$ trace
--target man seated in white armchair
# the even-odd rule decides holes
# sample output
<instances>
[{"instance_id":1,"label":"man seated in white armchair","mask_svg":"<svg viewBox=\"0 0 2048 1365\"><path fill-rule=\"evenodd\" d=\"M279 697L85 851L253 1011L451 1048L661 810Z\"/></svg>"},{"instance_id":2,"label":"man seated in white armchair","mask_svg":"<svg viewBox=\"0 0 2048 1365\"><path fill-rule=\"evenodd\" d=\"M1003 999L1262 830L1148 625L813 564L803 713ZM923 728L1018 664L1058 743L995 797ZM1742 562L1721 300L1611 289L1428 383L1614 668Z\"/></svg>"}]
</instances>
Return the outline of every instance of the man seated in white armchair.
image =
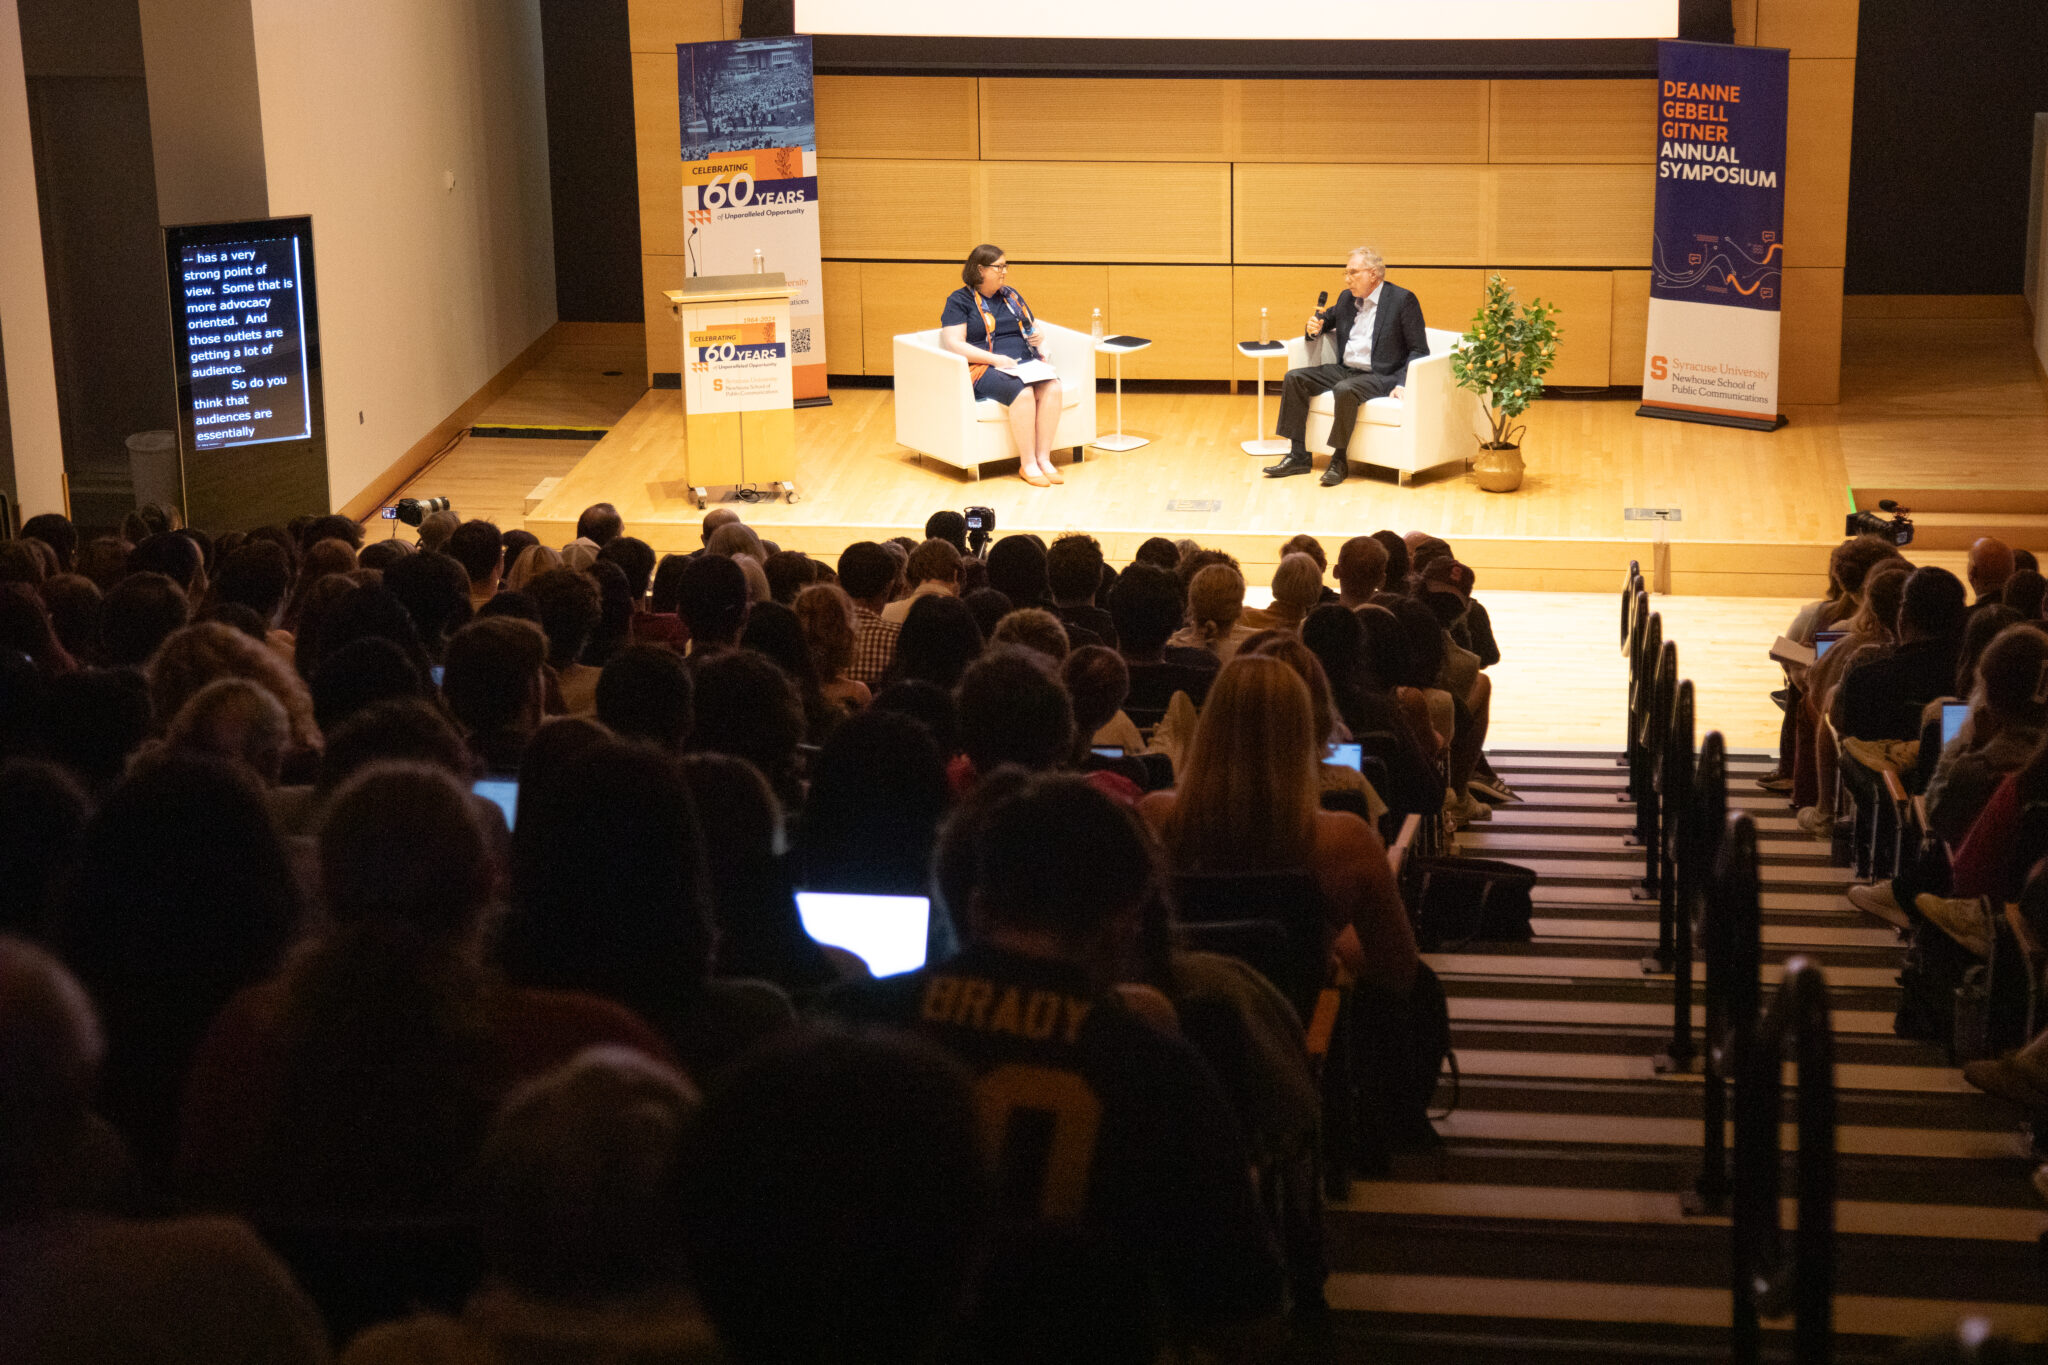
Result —
<instances>
[{"instance_id":1,"label":"man seated in white armchair","mask_svg":"<svg viewBox=\"0 0 2048 1365\"><path fill-rule=\"evenodd\" d=\"M1277 433L1291 441L1291 452L1263 471L1272 478L1312 473L1312 456L1305 442L1311 401L1322 392L1334 391L1335 412L1328 440L1333 453L1320 483L1327 488L1339 484L1347 477L1346 448L1362 404L1373 397L1400 396L1410 362L1430 353L1421 306L1413 292L1386 281L1384 261L1376 251L1362 246L1350 252L1345 271L1347 289L1334 304L1310 317L1304 332L1311 339L1330 331L1335 362L1289 369L1284 378Z\"/></svg>"}]
</instances>

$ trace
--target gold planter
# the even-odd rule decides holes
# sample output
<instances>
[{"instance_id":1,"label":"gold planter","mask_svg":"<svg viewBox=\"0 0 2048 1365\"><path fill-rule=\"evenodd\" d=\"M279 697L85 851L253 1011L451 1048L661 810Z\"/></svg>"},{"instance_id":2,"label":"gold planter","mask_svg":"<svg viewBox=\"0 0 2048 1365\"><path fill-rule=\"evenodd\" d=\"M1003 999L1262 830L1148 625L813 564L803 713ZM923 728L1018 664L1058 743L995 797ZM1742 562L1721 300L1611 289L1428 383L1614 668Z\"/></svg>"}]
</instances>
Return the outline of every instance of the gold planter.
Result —
<instances>
[{"instance_id":1,"label":"gold planter","mask_svg":"<svg viewBox=\"0 0 2048 1365\"><path fill-rule=\"evenodd\" d=\"M1482 443L1471 467L1477 483L1482 490L1497 493L1514 492L1521 486L1524 474L1524 464L1519 446L1494 446Z\"/></svg>"}]
</instances>

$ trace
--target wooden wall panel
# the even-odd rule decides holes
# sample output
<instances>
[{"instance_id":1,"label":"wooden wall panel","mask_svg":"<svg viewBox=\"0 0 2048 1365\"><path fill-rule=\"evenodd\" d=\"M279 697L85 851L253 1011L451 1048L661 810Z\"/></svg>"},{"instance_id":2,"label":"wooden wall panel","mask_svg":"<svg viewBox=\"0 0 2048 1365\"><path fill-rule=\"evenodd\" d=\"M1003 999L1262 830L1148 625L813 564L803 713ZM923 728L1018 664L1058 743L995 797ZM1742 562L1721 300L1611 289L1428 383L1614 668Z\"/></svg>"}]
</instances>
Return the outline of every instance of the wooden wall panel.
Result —
<instances>
[{"instance_id":1,"label":"wooden wall panel","mask_svg":"<svg viewBox=\"0 0 2048 1365\"><path fill-rule=\"evenodd\" d=\"M1781 322L1780 405L1808 403L1831 404L1839 402L1842 334L1842 270L1838 268L1788 268L1784 273L1784 291Z\"/></svg>"},{"instance_id":2,"label":"wooden wall panel","mask_svg":"<svg viewBox=\"0 0 2048 1365\"><path fill-rule=\"evenodd\" d=\"M1797 267L1840 267L1845 265L1855 67L1853 59L1794 59L1790 64L1785 192L1785 263Z\"/></svg>"},{"instance_id":3,"label":"wooden wall panel","mask_svg":"<svg viewBox=\"0 0 2048 1365\"><path fill-rule=\"evenodd\" d=\"M1735 33L1734 40L1737 45L1751 46L1756 44L1756 32L1758 0L1731 0Z\"/></svg>"},{"instance_id":4,"label":"wooden wall panel","mask_svg":"<svg viewBox=\"0 0 2048 1365\"><path fill-rule=\"evenodd\" d=\"M1755 0L1754 46L1789 48L1793 58L1854 58L1856 54L1860 0ZM1938 23L1939 7L1928 11L1930 20Z\"/></svg>"},{"instance_id":5,"label":"wooden wall panel","mask_svg":"<svg viewBox=\"0 0 2048 1365\"><path fill-rule=\"evenodd\" d=\"M1618 386L1639 386L1643 381L1651 271L1612 271L1613 302L1611 315L1609 383Z\"/></svg>"},{"instance_id":6,"label":"wooden wall panel","mask_svg":"<svg viewBox=\"0 0 2048 1365\"><path fill-rule=\"evenodd\" d=\"M647 255L643 254L643 303L648 373L650 378L657 373L679 374L682 349L678 322L671 312L664 291L681 289L687 276L684 257L680 255Z\"/></svg>"},{"instance_id":7,"label":"wooden wall panel","mask_svg":"<svg viewBox=\"0 0 2048 1365\"><path fill-rule=\"evenodd\" d=\"M1550 165L1510 166L1492 168L1496 177L1489 259L1533 266L1648 266L1653 235L1655 171L1651 166Z\"/></svg>"},{"instance_id":8,"label":"wooden wall panel","mask_svg":"<svg viewBox=\"0 0 2048 1365\"><path fill-rule=\"evenodd\" d=\"M814 82L819 157L972 159L980 155L978 120L978 81L971 77L820 76Z\"/></svg>"},{"instance_id":9,"label":"wooden wall panel","mask_svg":"<svg viewBox=\"0 0 2048 1365\"><path fill-rule=\"evenodd\" d=\"M981 156L990 160L1066 160L1132 162L1228 162L1236 153L1239 82L1230 80L985 78L980 81Z\"/></svg>"},{"instance_id":10,"label":"wooden wall panel","mask_svg":"<svg viewBox=\"0 0 2048 1365\"><path fill-rule=\"evenodd\" d=\"M1488 82L1482 81L1260 81L1241 82L1238 98L1240 134L1237 160L1281 162L1480 163L1487 159Z\"/></svg>"},{"instance_id":11,"label":"wooden wall panel","mask_svg":"<svg viewBox=\"0 0 2048 1365\"><path fill-rule=\"evenodd\" d=\"M1499 273L1515 289L1517 302L1526 305L1540 298L1556 308L1560 335L1554 366L1545 382L1562 386L1605 387L1610 381L1610 342L1613 306L1612 273L1604 270L1553 271L1509 269Z\"/></svg>"},{"instance_id":12,"label":"wooden wall panel","mask_svg":"<svg viewBox=\"0 0 2048 1365\"><path fill-rule=\"evenodd\" d=\"M980 240L981 163L967 161L819 159L821 254L833 258L934 260L961 259Z\"/></svg>"},{"instance_id":13,"label":"wooden wall panel","mask_svg":"<svg viewBox=\"0 0 2048 1365\"><path fill-rule=\"evenodd\" d=\"M685 232L681 196L681 173L677 69L673 51L667 55L635 53L632 58L633 93L641 248L644 254L663 255L683 253Z\"/></svg>"},{"instance_id":14,"label":"wooden wall panel","mask_svg":"<svg viewBox=\"0 0 2048 1365\"><path fill-rule=\"evenodd\" d=\"M1485 261L1490 170L1482 166L1319 165L1239 163L1235 168L1235 262L1242 264L1340 264L1349 250L1363 243L1373 246L1393 265L1479 265Z\"/></svg>"},{"instance_id":15,"label":"wooden wall panel","mask_svg":"<svg viewBox=\"0 0 2048 1365\"><path fill-rule=\"evenodd\" d=\"M954 246L961 256L978 240L994 240L1016 261L1095 261L1148 263L1228 263L1231 258L1231 167L1226 164L1177 163L999 162L981 162L986 188L986 209L979 236Z\"/></svg>"},{"instance_id":16,"label":"wooden wall panel","mask_svg":"<svg viewBox=\"0 0 2048 1365\"><path fill-rule=\"evenodd\" d=\"M1645 162L1657 160L1657 82L1651 81L1494 81L1487 158L1492 161Z\"/></svg>"},{"instance_id":17,"label":"wooden wall panel","mask_svg":"<svg viewBox=\"0 0 2048 1365\"><path fill-rule=\"evenodd\" d=\"M958 263L921 263L867 262L860 265L862 315L861 319L863 370L870 375L893 374L893 337L900 334L938 327L946 296L961 283Z\"/></svg>"},{"instance_id":18,"label":"wooden wall panel","mask_svg":"<svg viewBox=\"0 0 2048 1365\"><path fill-rule=\"evenodd\" d=\"M637 53L666 52L673 68L676 44L688 42L713 41L739 36L736 31L728 32L722 0L628 0L629 39L631 50Z\"/></svg>"},{"instance_id":19,"label":"wooden wall panel","mask_svg":"<svg viewBox=\"0 0 2048 1365\"><path fill-rule=\"evenodd\" d=\"M1154 346L1123 358L1123 374L1126 379L1160 378L1218 380L1230 378L1234 353L1231 320L1231 268L1225 265L1196 267L1125 265L1109 269L1109 332L1150 337ZM1098 408L1098 429L1109 430L1114 417Z\"/></svg>"},{"instance_id":20,"label":"wooden wall panel","mask_svg":"<svg viewBox=\"0 0 2048 1365\"><path fill-rule=\"evenodd\" d=\"M857 375L864 373L863 362L861 265L851 262L826 261L821 264L827 373Z\"/></svg>"},{"instance_id":21,"label":"wooden wall panel","mask_svg":"<svg viewBox=\"0 0 2048 1365\"><path fill-rule=\"evenodd\" d=\"M1092 309L1102 309L1106 333L1109 327L1110 305L1109 277L1113 267L1094 265L1017 264L1012 270L1008 281L1023 295L1036 317L1082 332L1089 331ZM1106 378L1110 373L1107 357L1098 356L1097 372Z\"/></svg>"}]
</instances>

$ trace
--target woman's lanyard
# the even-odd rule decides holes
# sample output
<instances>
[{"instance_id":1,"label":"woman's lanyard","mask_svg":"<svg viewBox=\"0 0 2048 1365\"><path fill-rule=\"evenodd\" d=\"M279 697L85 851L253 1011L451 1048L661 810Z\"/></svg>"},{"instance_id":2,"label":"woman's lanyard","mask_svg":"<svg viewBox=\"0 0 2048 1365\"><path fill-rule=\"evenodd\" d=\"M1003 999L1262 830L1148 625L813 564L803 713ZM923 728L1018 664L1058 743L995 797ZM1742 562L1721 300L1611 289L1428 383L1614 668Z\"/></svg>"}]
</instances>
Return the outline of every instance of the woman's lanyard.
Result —
<instances>
[{"instance_id":1,"label":"woman's lanyard","mask_svg":"<svg viewBox=\"0 0 2048 1365\"><path fill-rule=\"evenodd\" d=\"M1035 329L1035 322L1028 307L1014 289L1004 285L997 294L1009 305L1014 316L1018 318L1022 332L1027 336ZM996 329L996 320L986 297L977 290L972 290L977 308L983 321L985 332L985 345L992 350ZM977 382L991 366L987 363L970 363L970 383Z\"/></svg>"}]
</instances>

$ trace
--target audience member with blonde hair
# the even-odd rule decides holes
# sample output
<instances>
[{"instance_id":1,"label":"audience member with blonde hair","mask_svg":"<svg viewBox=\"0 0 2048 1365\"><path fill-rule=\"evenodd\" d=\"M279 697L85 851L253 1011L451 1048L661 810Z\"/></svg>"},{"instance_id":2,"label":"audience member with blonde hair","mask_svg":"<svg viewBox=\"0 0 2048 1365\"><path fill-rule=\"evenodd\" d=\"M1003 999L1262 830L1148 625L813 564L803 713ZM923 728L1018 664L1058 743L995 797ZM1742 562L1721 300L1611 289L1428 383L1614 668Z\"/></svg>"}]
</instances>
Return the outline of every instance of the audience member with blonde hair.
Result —
<instances>
[{"instance_id":1,"label":"audience member with blonde hair","mask_svg":"<svg viewBox=\"0 0 2048 1365\"><path fill-rule=\"evenodd\" d=\"M705 542L705 553L728 557L745 556L753 558L757 564L764 564L768 555L757 533L740 521L735 519L718 525Z\"/></svg>"},{"instance_id":2,"label":"audience member with blonde hair","mask_svg":"<svg viewBox=\"0 0 2048 1365\"><path fill-rule=\"evenodd\" d=\"M1277 658L1242 654L1222 669L1204 705L1175 790L1147 795L1139 809L1158 831L1176 872L1310 871L1324 896L1334 953L1361 979L1406 997L1421 959L1378 831L1355 815L1321 809L1317 768L1323 751L1310 690L1288 664Z\"/></svg>"},{"instance_id":3,"label":"audience member with blonde hair","mask_svg":"<svg viewBox=\"0 0 2048 1365\"><path fill-rule=\"evenodd\" d=\"M148 669L152 702L156 715L167 721L207 684L226 677L241 677L265 689L281 703L290 721L290 744L299 751L318 751L321 741L307 684L275 651L233 628L218 622L199 622L171 634L152 659Z\"/></svg>"},{"instance_id":4,"label":"audience member with blonde hair","mask_svg":"<svg viewBox=\"0 0 2048 1365\"><path fill-rule=\"evenodd\" d=\"M223 677L209 683L189 698L168 725L163 746L168 752L203 752L238 762L259 778L266 787L275 787L280 781L285 757L292 738L289 717L283 704L265 687L243 677Z\"/></svg>"},{"instance_id":5,"label":"audience member with blonde hair","mask_svg":"<svg viewBox=\"0 0 2048 1365\"><path fill-rule=\"evenodd\" d=\"M1249 609L1244 614L1244 623L1255 629L1278 629L1298 631L1308 612L1319 603L1323 587L1322 570L1311 556L1300 552L1291 552L1284 556L1275 570L1272 581L1273 601L1267 609Z\"/></svg>"},{"instance_id":6,"label":"audience member with blonde hair","mask_svg":"<svg viewBox=\"0 0 2048 1365\"><path fill-rule=\"evenodd\" d=\"M1354 793L1365 801L1369 816L1376 823L1389 807L1359 770L1330 761L1328 754L1331 744L1352 738L1336 710L1327 677L1318 656L1294 633L1267 631L1255 636L1240 653L1278 659L1292 669L1309 689L1315 732L1324 744L1318 755L1317 773L1319 792L1342 791Z\"/></svg>"},{"instance_id":7,"label":"audience member with blonde hair","mask_svg":"<svg viewBox=\"0 0 2048 1365\"><path fill-rule=\"evenodd\" d=\"M1046 657L1057 667L1070 653L1070 641L1064 626L1054 613L1038 608L1026 608L1007 613L998 623L990 639L991 646L999 644L1015 644L1031 649Z\"/></svg>"},{"instance_id":8,"label":"audience member with blonde hair","mask_svg":"<svg viewBox=\"0 0 2048 1365\"><path fill-rule=\"evenodd\" d=\"M1189 623L1171 638L1168 645L1204 649L1226 663L1256 631L1243 621L1245 585L1241 572L1228 564L1214 563L1197 570L1189 584L1187 612Z\"/></svg>"},{"instance_id":9,"label":"audience member with blonde hair","mask_svg":"<svg viewBox=\"0 0 2048 1365\"><path fill-rule=\"evenodd\" d=\"M555 550L536 544L524 548L517 556L504 578L502 586L505 592L524 592L529 584L542 574L563 566L563 556Z\"/></svg>"}]
</instances>

